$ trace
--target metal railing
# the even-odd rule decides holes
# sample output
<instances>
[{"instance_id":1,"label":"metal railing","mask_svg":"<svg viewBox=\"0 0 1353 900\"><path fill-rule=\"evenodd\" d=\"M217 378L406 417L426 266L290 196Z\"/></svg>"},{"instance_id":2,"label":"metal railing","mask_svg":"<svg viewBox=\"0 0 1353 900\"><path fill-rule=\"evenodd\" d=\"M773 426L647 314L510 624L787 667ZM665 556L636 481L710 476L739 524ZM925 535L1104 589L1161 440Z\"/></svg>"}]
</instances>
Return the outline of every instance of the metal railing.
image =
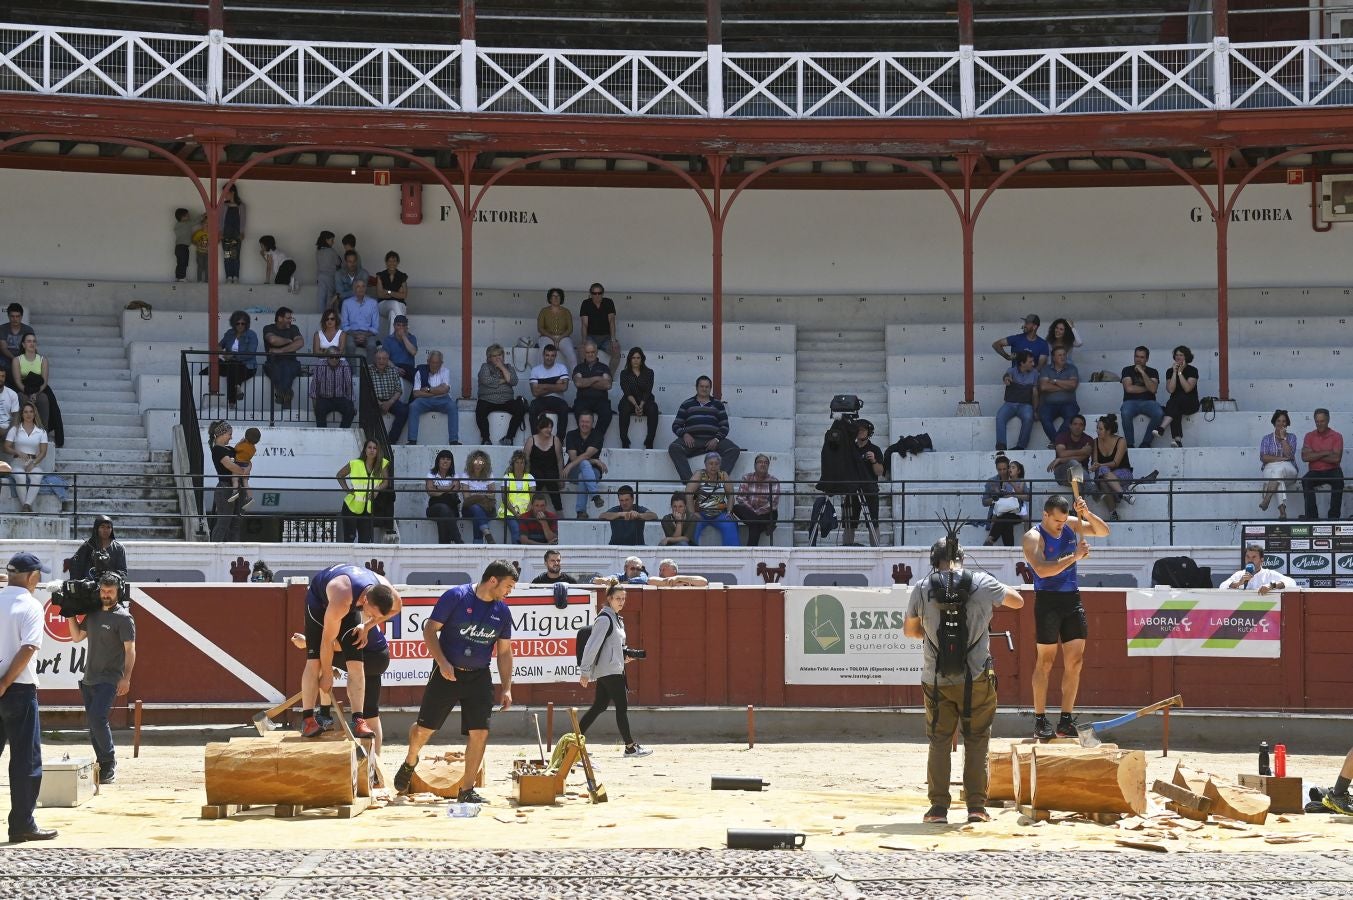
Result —
<instances>
[{"instance_id":1,"label":"metal railing","mask_svg":"<svg viewBox=\"0 0 1353 900\"><path fill-rule=\"evenodd\" d=\"M238 423L265 423L271 427L286 424L319 426L313 401L308 391L312 369L336 358L346 360L352 379L352 387L348 396L353 405L352 420L360 420L364 425L371 424L371 414L366 405L375 403L374 392L366 401L369 376L364 355L335 356L330 354L297 353L286 356L271 357L265 353L233 353L217 350L182 350L181 405L191 405L197 421L223 419ZM294 365L296 369L290 400L286 403L274 388L270 375L275 365ZM219 360L219 375L215 385L211 380L209 365L212 356ZM331 412L326 416L326 424L333 425L343 414ZM256 363L251 370L242 361L250 357ZM380 434L388 447L382 424Z\"/></svg>"}]
</instances>

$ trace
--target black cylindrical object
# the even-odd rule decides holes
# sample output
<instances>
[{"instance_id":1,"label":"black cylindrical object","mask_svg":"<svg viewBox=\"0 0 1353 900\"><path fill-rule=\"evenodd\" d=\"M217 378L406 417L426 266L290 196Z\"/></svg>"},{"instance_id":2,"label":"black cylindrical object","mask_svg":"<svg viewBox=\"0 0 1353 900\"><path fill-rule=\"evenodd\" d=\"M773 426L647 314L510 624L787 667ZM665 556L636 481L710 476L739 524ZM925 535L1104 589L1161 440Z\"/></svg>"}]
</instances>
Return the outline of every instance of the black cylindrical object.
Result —
<instances>
[{"instance_id":1,"label":"black cylindrical object","mask_svg":"<svg viewBox=\"0 0 1353 900\"><path fill-rule=\"evenodd\" d=\"M735 790L754 791L758 792L769 786L768 782L757 776L713 775L711 779L711 790Z\"/></svg>"},{"instance_id":2,"label":"black cylindrical object","mask_svg":"<svg viewBox=\"0 0 1353 900\"><path fill-rule=\"evenodd\" d=\"M1267 741L1262 741L1259 746L1258 765L1258 774L1262 776L1271 776L1272 772L1270 765L1270 749Z\"/></svg>"},{"instance_id":3,"label":"black cylindrical object","mask_svg":"<svg viewBox=\"0 0 1353 900\"><path fill-rule=\"evenodd\" d=\"M727 833L727 848L732 849L756 849L760 850L801 849L807 839L804 834L785 829L742 829L728 828Z\"/></svg>"}]
</instances>

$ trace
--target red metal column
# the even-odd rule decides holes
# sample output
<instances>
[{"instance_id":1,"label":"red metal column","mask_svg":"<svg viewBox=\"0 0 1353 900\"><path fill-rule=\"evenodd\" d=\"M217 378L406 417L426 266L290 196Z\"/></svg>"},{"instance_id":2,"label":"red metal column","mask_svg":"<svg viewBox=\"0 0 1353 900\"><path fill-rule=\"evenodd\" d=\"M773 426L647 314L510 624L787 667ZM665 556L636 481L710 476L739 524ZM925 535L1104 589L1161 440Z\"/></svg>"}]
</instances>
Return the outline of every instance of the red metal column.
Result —
<instances>
[{"instance_id":1,"label":"red metal column","mask_svg":"<svg viewBox=\"0 0 1353 900\"><path fill-rule=\"evenodd\" d=\"M958 45L963 46L974 46L974 21L973 0L958 0L957 9L958 31Z\"/></svg>"},{"instance_id":2,"label":"red metal column","mask_svg":"<svg viewBox=\"0 0 1353 900\"><path fill-rule=\"evenodd\" d=\"M1216 228L1217 279L1218 353L1218 394L1221 399L1230 399L1229 386L1228 234L1230 217L1230 206L1226 201L1225 166L1231 150L1225 147L1215 147L1210 150L1217 177Z\"/></svg>"},{"instance_id":3,"label":"red metal column","mask_svg":"<svg viewBox=\"0 0 1353 900\"><path fill-rule=\"evenodd\" d=\"M476 40L476 0L459 0L460 12L460 40Z\"/></svg>"},{"instance_id":4,"label":"red metal column","mask_svg":"<svg viewBox=\"0 0 1353 900\"><path fill-rule=\"evenodd\" d=\"M1212 31L1215 38L1229 37L1229 0L1212 0Z\"/></svg>"},{"instance_id":5,"label":"red metal column","mask_svg":"<svg viewBox=\"0 0 1353 900\"><path fill-rule=\"evenodd\" d=\"M972 176L978 159L973 153L965 151L959 154L959 163L963 178L963 206L961 219L962 233L963 281L964 349L964 403L975 403L975 352L974 339L975 317L974 282L974 243L975 221L971 202Z\"/></svg>"},{"instance_id":6,"label":"red metal column","mask_svg":"<svg viewBox=\"0 0 1353 900\"><path fill-rule=\"evenodd\" d=\"M213 30L224 31L224 0L209 0L207 15L208 29Z\"/></svg>"},{"instance_id":7,"label":"red metal column","mask_svg":"<svg viewBox=\"0 0 1353 900\"><path fill-rule=\"evenodd\" d=\"M723 282L723 258L724 220L722 213L721 184L726 158L718 153L706 157L713 180L713 208L716 212L710 216L712 236L711 260L712 268L712 370L713 392L715 396L722 397L722 376Z\"/></svg>"},{"instance_id":8,"label":"red metal column","mask_svg":"<svg viewBox=\"0 0 1353 900\"><path fill-rule=\"evenodd\" d=\"M221 254L220 241L220 205L219 168L220 146L215 140L206 140L201 144L208 163L209 177L208 201L204 210L207 216L208 250L208 307L206 347L211 348L216 346L220 306L219 298ZM219 361L217 355L211 354L209 358L209 388L212 393L219 391Z\"/></svg>"},{"instance_id":9,"label":"red metal column","mask_svg":"<svg viewBox=\"0 0 1353 900\"><path fill-rule=\"evenodd\" d=\"M707 38L707 45L722 45L723 41L722 26L722 8L721 0L706 0Z\"/></svg>"},{"instance_id":10,"label":"red metal column","mask_svg":"<svg viewBox=\"0 0 1353 900\"><path fill-rule=\"evenodd\" d=\"M474 210L471 203L472 173L477 153L472 150L458 150L457 156L461 170L463 189L463 201L459 206L461 233L461 298L462 348L461 371L461 398L469 398L472 373L473 333L473 230Z\"/></svg>"}]
</instances>

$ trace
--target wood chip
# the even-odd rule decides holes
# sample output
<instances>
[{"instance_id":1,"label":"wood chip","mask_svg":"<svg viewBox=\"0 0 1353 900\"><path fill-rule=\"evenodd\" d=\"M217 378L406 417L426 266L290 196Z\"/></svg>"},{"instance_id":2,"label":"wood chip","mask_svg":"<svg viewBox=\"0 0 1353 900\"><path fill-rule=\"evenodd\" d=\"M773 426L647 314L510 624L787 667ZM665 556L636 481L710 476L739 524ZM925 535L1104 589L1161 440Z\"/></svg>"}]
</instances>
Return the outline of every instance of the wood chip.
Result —
<instances>
[{"instance_id":1,"label":"wood chip","mask_svg":"<svg viewBox=\"0 0 1353 900\"><path fill-rule=\"evenodd\" d=\"M1168 853L1169 851L1167 847L1160 843L1142 840L1133 840L1120 838L1115 840L1116 845L1142 850L1157 852Z\"/></svg>"},{"instance_id":2,"label":"wood chip","mask_svg":"<svg viewBox=\"0 0 1353 900\"><path fill-rule=\"evenodd\" d=\"M1250 832L1249 826L1237 820L1222 816L1213 816L1214 823L1224 829L1245 832Z\"/></svg>"},{"instance_id":3,"label":"wood chip","mask_svg":"<svg viewBox=\"0 0 1353 900\"><path fill-rule=\"evenodd\" d=\"M1305 842L1314 839L1318 835L1311 833L1301 833L1297 834L1267 834L1263 836L1266 843L1273 844L1287 844Z\"/></svg>"},{"instance_id":4,"label":"wood chip","mask_svg":"<svg viewBox=\"0 0 1353 900\"><path fill-rule=\"evenodd\" d=\"M1117 827L1123 830L1131 830L1135 831L1140 830L1146 825L1142 818L1133 816L1121 820L1117 823Z\"/></svg>"},{"instance_id":5,"label":"wood chip","mask_svg":"<svg viewBox=\"0 0 1353 900\"><path fill-rule=\"evenodd\" d=\"M843 836L845 833L845 829L840 827L834 827L831 832L831 836Z\"/></svg>"}]
</instances>

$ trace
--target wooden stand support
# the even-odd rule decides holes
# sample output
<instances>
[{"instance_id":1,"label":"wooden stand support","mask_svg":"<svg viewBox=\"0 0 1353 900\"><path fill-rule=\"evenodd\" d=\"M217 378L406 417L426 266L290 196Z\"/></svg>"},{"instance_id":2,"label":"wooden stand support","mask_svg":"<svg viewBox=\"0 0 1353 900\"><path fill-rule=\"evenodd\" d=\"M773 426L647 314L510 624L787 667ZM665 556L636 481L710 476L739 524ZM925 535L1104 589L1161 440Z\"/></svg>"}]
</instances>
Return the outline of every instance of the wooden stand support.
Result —
<instances>
[{"instance_id":1,"label":"wooden stand support","mask_svg":"<svg viewBox=\"0 0 1353 900\"><path fill-rule=\"evenodd\" d=\"M1144 816L1146 810L1146 759L1143 751L1122 751L1083 750L1078 753L1049 752L1048 748L1034 747L1031 754L1030 789L1031 804L1034 808L1091 814L1100 813L1127 813Z\"/></svg>"},{"instance_id":2,"label":"wooden stand support","mask_svg":"<svg viewBox=\"0 0 1353 900\"><path fill-rule=\"evenodd\" d=\"M201 809L201 817L205 819L223 819L232 817L240 813L269 806L273 806L274 816L280 818L294 818L300 816L305 810L322 810L334 812L332 818L345 819L359 815L370 807L370 797L357 797L351 803L320 806L294 804L205 804Z\"/></svg>"}]
</instances>

